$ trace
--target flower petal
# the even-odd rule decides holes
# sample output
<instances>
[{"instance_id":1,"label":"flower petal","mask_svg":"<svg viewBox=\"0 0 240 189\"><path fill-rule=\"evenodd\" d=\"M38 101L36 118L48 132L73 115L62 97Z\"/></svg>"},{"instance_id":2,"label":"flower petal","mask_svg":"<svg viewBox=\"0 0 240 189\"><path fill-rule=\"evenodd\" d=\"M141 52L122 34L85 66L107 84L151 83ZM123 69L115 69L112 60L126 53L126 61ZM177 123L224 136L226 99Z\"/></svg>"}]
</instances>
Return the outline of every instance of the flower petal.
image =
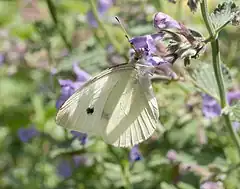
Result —
<instances>
[{"instance_id":1,"label":"flower petal","mask_svg":"<svg viewBox=\"0 0 240 189\"><path fill-rule=\"evenodd\" d=\"M203 115L207 118L213 118L219 116L221 113L221 108L220 106L214 98L206 94L203 94L202 97L203 97L202 108Z\"/></svg>"},{"instance_id":2,"label":"flower petal","mask_svg":"<svg viewBox=\"0 0 240 189\"><path fill-rule=\"evenodd\" d=\"M82 143L80 144L85 145L87 141L87 134L85 133L80 132L76 131L71 131L71 133L75 138L79 138L77 139Z\"/></svg>"},{"instance_id":3,"label":"flower petal","mask_svg":"<svg viewBox=\"0 0 240 189\"><path fill-rule=\"evenodd\" d=\"M57 173L64 178L67 178L71 176L72 174L72 169L70 161L66 160L62 160L62 162L61 160L57 166Z\"/></svg>"},{"instance_id":4,"label":"flower petal","mask_svg":"<svg viewBox=\"0 0 240 189\"><path fill-rule=\"evenodd\" d=\"M181 27L179 23L171 17L168 15L161 12L159 12L154 15L154 19L153 24L155 28L160 30L163 29L172 28L181 29Z\"/></svg>"},{"instance_id":5,"label":"flower petal","mask_svg":"<svg viewBox=\"0 0 240 189\"><path fill-rule=\"evenodd\" d=\"M135 145L131 150L129 154L129 161L133 163L133 162L138 161L142 159L142 156L139 150L138 145Z\"/></svg>"},{"instance_id":6,"label":"flower petal","mask_svg":"<svg viewBox=\"0 0 240 189\"><path fill-rule=\"evenodd\" d=\"M231 105L234 100L240 100L240 91L232 91L227 94L228 103Z\"/></svg>"},{"instance_id":7,"label":"flower petal","mask_svg":"<svg viewBox=\"0 0 240 189\"><path fill-rule=\"evenodd\" d=\"M27 142L31 139L41 134L35 129L37 128L33 127L30 127L32 128L22 128L18 129L18 135L19 139L23 142Z\"/></svg>"},{"instance_id":8,"label":"flower petal","mask_svg":"<svg viewBox=\"0 0 240 189\"><path fill-rule=\"evenodd\" d=\"M88 80L91 76L86 72L82 70L79 68L77 63L74 63L73 66L73 70L77 77L77 81L81 81L84 82Z\"/></svg>"}]
</instances>

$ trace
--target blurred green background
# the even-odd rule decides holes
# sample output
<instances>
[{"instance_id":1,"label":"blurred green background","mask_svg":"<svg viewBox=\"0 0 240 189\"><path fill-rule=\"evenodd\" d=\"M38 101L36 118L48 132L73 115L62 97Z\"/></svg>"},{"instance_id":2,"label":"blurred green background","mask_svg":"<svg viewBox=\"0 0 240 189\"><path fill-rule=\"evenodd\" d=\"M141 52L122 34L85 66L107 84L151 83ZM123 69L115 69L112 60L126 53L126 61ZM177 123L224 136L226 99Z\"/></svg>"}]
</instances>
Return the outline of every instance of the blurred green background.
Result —
<instances>
[{"instance_id":1,"label":"blurred green background","mask_svg":"<svg viewBox=\"0 0 240 189\"><path fill-rule=\"evenodd\" d=\"M223 125L223 121L219 118L208 120L202 116L202 101L200 93L190 82L153 83L160 110L160 119L167 131L163 136L154 135L151 139L139 145L139 149L142 155L142 159L133 163L129 159L129 149L120 149L109 146L100 139L90 138L84 146L67 131L55 124L55 117L57 110L55 105L61 90L58 79L76 79L72 69L72 64L77 62L80 68L93 75L112 65L127 62L130 48L122 30L113 16L118 16L123 23L130 36L138 36L156 32L153 27L152 20L155 13L159 11L166 13L187 26L200 32L207 38L208 34L202 19L199 8L194 14L190 11L186 0L178 0L175 5L166 0L117 0L103 14L99 14L100 23L95 26L87 16L91 10L91 1L77 0L0 0L0 7L0 173L0 189L30 189L34 188L49 189L74 188L78 189L93 188L128 188L141 189L145 188L180 189L189 189L200 188L201 183L205 180L213 180L209 176L214 172L221 181L223 188L232 189L240 189L240 170L235 165L233 170L229 171L233 164L239 163L240 159L232 142ZM220 34L222 60L230 69L233 78L234 88L238 88L240 79L239 69L240 63L240 28L228 26ZM42 134L25 143L21 141L18 133L20 128L34 127ZM199 61L211 62L210 45ZM71 172L70 176L65 177L58 172L61 164L70 165L63 170ZM221 1L211 0L209 6L211 11ZM82 158L77 167L72 158L77 156ZM99 2L92 1L95 6Z\"/></svg>"}]
</instances>

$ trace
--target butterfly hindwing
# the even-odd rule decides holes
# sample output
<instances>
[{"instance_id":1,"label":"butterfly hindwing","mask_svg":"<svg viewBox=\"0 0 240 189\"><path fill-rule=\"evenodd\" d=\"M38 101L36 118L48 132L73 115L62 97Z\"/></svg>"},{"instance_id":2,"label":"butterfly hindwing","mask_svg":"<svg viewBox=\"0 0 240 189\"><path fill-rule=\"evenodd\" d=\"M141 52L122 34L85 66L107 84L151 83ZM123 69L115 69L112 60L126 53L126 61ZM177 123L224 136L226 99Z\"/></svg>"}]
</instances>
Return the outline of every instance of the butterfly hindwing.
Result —
<instances>
[{"instance_id":1,"label":"butterfly hindwing","mask_svg":"<svg viewBox=\"0 0 240 189\"><path fill-rule=\"evenodd\" d=\"M129 81L117 104L114 105L114 109L108 110L105 108L111 108L111 104L117 101L114 101L115 92L114 90L110 93L104 109L105 114L112 112L111 116L108 116L109 120L103 129L102 137L106 142L119 147L127 147L132 146L141 142L145 140L151 136L159 123L158 118L158 109L157 102L154 96L149 78L145 76L143 76L136 70ZM102 120L106 119L104 116Z\"/></svg>"}]
</instances>

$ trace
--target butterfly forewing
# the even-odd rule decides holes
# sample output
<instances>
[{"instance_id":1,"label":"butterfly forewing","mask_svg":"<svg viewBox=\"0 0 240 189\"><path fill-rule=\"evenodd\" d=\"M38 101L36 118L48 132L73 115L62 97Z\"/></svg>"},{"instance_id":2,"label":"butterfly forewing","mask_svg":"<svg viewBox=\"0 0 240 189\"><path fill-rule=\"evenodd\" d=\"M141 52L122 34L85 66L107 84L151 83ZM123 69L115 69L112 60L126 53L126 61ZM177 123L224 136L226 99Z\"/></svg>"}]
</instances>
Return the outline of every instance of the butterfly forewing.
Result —
<instances>
[{"instance_id":1,"label":"butterfly forewing","mask_svg":"<svg viewBox=\"0 0 240 189\"><path fill-rule=\"evenodd\" d=\"M99 129L101 129L100 125L100 121L104 107L105 102L106 102L108 97L112 90L119 90L120 88L124 88L124 84L130 76L131 72L134 70L132 66L130 67L122 67L110 69L103 72L89 81L72 95L62 106L57 114L56 121L58 125L66 127L66 128L79 131L98 135ZM89 114L87 110L90 108L93 109L93 113ZM124 79L119 79L122 77ZM118 86L121 85L121 87Z\"/></svg>"}]
</instances>

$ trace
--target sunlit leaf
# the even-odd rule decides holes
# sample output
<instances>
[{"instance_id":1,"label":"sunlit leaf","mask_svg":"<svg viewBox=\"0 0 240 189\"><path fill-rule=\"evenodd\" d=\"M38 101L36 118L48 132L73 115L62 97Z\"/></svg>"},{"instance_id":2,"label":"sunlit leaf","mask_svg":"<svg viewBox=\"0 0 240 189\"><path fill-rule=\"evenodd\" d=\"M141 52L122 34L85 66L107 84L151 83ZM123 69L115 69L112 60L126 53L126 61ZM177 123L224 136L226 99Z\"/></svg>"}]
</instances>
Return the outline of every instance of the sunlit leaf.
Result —
<instances>
[{"instance_id":1,"label":"sunlit leaf","mask_svg":"<svg viewBox=\"0 0 240 189\"><path fill-rule=\"evenodd\" d=\"M192 68L188 69L188 73L189 73L192 80L196 87L198 87L201 91L202 92L206 93L211 96L218 100L219 98L219 94L218 87L215 76L213 68L211 64L201 63L199 62L198 64L197 61L195 66L194 64L194 68ZM225 87L228 88L232 86L232 79L230 73L228 69L225 65L222 64L222 71L224 79Z\"/></svg>"},{"instance_id":2,"label":"sunlit leaf","mask_svg":"<svg viewBox=\"0 0 240 189\"><path fill-rule=\"evenodd\" d=\"M224 112L229 114L231 116L231 120L236 122L240 122L240 101L238 101L235 105L228 107L224 109Z\"/></svg>"}]
</instances>

